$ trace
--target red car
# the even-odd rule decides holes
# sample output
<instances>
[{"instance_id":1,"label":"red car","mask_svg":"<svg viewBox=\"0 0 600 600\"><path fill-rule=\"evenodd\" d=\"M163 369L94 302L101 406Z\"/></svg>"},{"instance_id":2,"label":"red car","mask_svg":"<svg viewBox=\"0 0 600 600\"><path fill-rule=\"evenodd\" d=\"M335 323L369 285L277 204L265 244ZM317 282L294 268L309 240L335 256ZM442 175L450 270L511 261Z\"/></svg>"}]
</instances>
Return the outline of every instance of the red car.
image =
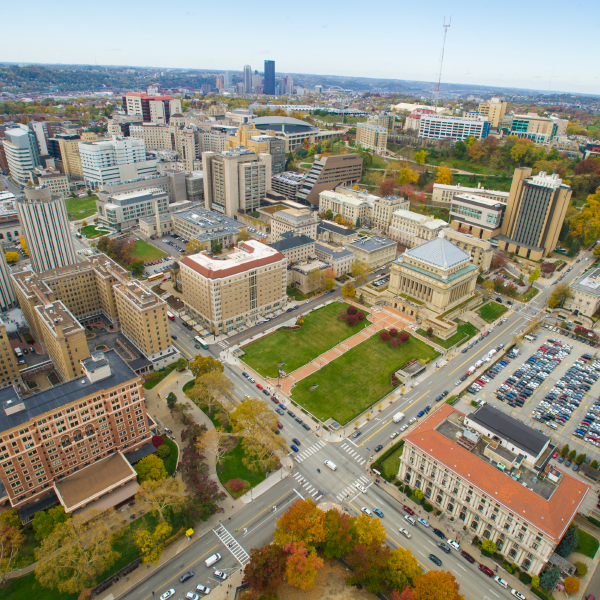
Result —
<instances>
[{"instance_id":1,"label":"red car","mask_svg":"<svg viewBox=\"0 0 600 600\"><path fill-rule=\"evenodd\" d=\"M271 399L275 404L279 404L279 400L274 396L272 396Z\"/></svg>"},{"instance_id":2,"label":"red car","mask_svg":"<svg viewBox=\"0 0 600 600\"><path fill-rule=\"evenodd\" d=\"M284 428L283 427L283 425L279 422L278 421L277 426L280 429Z\"/></svg>"},{"instance_id":3,"label":"red car","mask_svg":"<svg viewBox=\"0 0 600 600\"><path fill-rule=\"evenodd\" d=\"M403 507L404 511L408 513L410 515L414 515L414 511L409 507L405 505L403 505Z\"/></svg>"},{"instance_id":4,"label":"red car","mask_svg":"<svg viewBox=\"0 0 600 600\"><path fill-rule=\"evenodd\" d=\"M556 459L557 458L559 453L558 452L557 450L552 456L553 459Z\"/></svg>"},{"instance_id":5,"label":"red car","mask_svg":"<svg viewBox=\"0 0 600 600\"><path fill-rule=\"evenodd\" d=\"M260 391L261 389L262 391L263 387L262 385L257 383L256 386Z\"/></svg>"},{"instance_id":6,"label":"red car","mask_svg":"<svg viewBox=\"0 0 600 600\"><path fill-rule=\"evenodd\" d=\"M489 577L493 577L493 573L491 569L484 565L480 564L479 565L478 567L480 571L481 571Z\"/></svg>"},{"instance_id":7,"label":"red car","mask_svg":"<svg viewBox=\"0 0 600 600\"><path fill-rule=\"evenodd\" d=\"M468 561L472 564L475 563L475 559L469 554L465 551L461 551L461 555Z\"/></svg>"}]
</instances>

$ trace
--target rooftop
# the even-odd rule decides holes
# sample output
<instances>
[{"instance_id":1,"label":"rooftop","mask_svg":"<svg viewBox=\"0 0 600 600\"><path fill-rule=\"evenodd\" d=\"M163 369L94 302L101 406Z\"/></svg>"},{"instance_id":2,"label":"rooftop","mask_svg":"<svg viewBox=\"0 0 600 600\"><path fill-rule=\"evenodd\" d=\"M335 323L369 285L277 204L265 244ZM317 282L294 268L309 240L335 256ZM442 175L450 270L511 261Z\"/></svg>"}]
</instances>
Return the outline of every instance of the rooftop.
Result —
<instances>
[{"instance_id":1,"label":"rooftop","mask_svg":"<svg viewBox=\"0 0 600 600\"><path fill-rule=\"evenodd\" d=\"M64 335L70 335L77 332L83 331L83 327L70 311L66 307L62 301L55 301L48 305L44 306L36 306L35 309L38 313L41 319L50 329L54 329L58 327L62 328Z\"/></svg>"},{"instance_id":2,"label":"rooftop","mask_svg":"<svg viewBox=\"0 0 600 600\"><path fill-rule=\"evenodd\" d=\"M554 493L541 495L532 489L492 464L491 459L482 457L462 446L439 426L448 421L455 423L455 431L463 414L448 405L443 405L404 438L408 444L416 447L449 470L467 481L490 498L523 520L528 522L558 542L576 514L590 488L578 480L565 473L559 472L561 476L555 488ZM533 479L529 482L534 485Z\"/></svg>"},{"instance_id":3,"label":"rooftop","mask_svg":"<svg viewBox=\"0 0 600 600\"><path fill-rule=\"evenodd\" d=\"M358 207L372 204L373 201L380 198L374 196L366 195L361 198L345 193L336 192L336 191L325 190L319 193L319 196L334 201L353 206Z\"/></svg>"},{"instance_id":4,"label":"rooftop","mask_svg":"<svg viewBox=\"0 0 600 600\"><path fill-rule=\"evenodd\" d=\"M375 236L367 237L369 236L359 238L348 245L348 248L357 248L369 252L376 251L386 247L396 246L396 242L383 237Z\"/></svg>"},{"instance_id":5,"label":"rooftop","mask_svg":"<svg viewBox=\"0 0 600 600\"><path fill-rule=\"evenodd\" d=\"M432 229L436 229L440 227L444 227L448 225L445 221L431 217L430 215L426 215L403 209L398 209L392 213L400 218L407 219L419 224L424 227Z\"/></svg>"},{"instance_id":6,"label":"rooftop","mask_svg":"<svg viewBox=\"0 0 600 600\"><path fill-rule=\"evenodd\" d=\"M357 233L352 229L344 227L328 221L320 221L318 225L317 234L323 230L327 230L332 232L338 234L345 236L351 236Z\"/></svg>"},{"instance_id":7,"label":"rooftop","mask_svg":"<svg viewBox=\"0 0 600 600\"><path fill-rule=\"evenodd\" d=\"M331 258L337 260L342 258L354 256L353 253L345 248L338 248L330 246L330 245L318 242L315 242L315 250L328 254Z\"/></svg>"},{"instance_id":8,"label":"rooftop","mask_svg":"<svg viewBox=\"0 0 600 600\"><path fill-rule=\"evenodd\" d=\"M600 268L592 268L583 274L583 275L570 285L571 288L596 296L600 296Z\"/></svg>"},{"instance_id":9,"label":"rooftop","mask_svg":"<svg viewBox=\"0 0 600 600\"><path fill-rule=\"evenodd\" d=\"M269 244L269 246L280 252L283 252L291 249L309 245L315 243L315 240L314 240L308 236L303 234L299 235L290 235L288 236L282 235L282 239L276 242ZM292 233L291 231L286 233Z\"/></svg>"},{"instance_id":10,"label":"rooftop","mask_svg":"<svg viewBox=\"0 0 600 600\"><path fill-rule=\"evenodd\" d=\"M240 221L231 218L221 213L219 213L202 208L199 206L194 206L193 209L177 211L173 215L203 230L211 230L233 228L239 231L243 226Z\"/></svg>"},{"instance_id":11,"label":"rooftop","mask_svg":"<svg viewBox=\"0 0 600 600\"><path fill-rule=\"evenodd\" d=\"M467 201L470 204L474 204L491 208L504 209L506 206L506 204L497 200L491 199L476 195L460 192L455 195L453 199L457 199L458 201L463 200ZM508 198L508 193L506 195Z\"/></svg>"},{"instance_id":12,"label":"rooftop","mask_svg":"<svg viewBox=\"0 0 600 600\"><path fill-rule=\"evenodd\" d=\"M447 269L464 262L470 262L470 255L442 237L437 237L433 239L406 251L404 255L415 259L438 267Z\"/></svg>"},{"instance_id":13,"label":"rooftop","mask_svg":"<svg viewBox=\"0 0 600 600\"><path fill-rule=\"evenodd\" d=\"M44 390L25 398L20 398L12 386L0 388L0 432L4 432L21 426L29 421L47 413L58 410L87 396L97 394L130 381L139 379L126 362L112 349L104 352L104 358L109 362L111 375L94 383L85 377L80 377ZM9 407L9 414L5 411Z\"/></svg>"},{"instance_id":14,"label":"rooftop","mask_svg":"<svg viewBox=\"0 0 600 600\"><path fill-rule=\"evenodd\" d=\"M509 192L499 191L495 190L487 189L483 187L474 188L462 186L459 184L444 184L434 183L434 188L445 190L455 190L460 193L462 192L466 193L470 193L477 192L484 193L496 196L502 198L508 199L509 195Z\"/></svg>"},{"instance_id":15,"label":"rooftop","mask_svg":"<svg viewBox=\"0 0 600 600\"><path fill-rule=\"evenodd\" d=\"M144 310L164 304L163 300L148 288L140 282L136 280L133 280L126 284L119 284L114 286L115 291L120 292L128 301L139 309Z\"/></svg>"},{"instance_id":16,"label":"rooftop","mask_svg":"<svg viewBox=\"0 0 600 600\"><path fill-rule=\"evenodd\" d=\"M287 172L283 172L273 176L272 179L273 180L279 181L290 184L298 184L304 182L307 176L305 173Z\"/></svg>"},{"instance_id":17,"label":"rooftop","mask_svg":"<svg viewBox=\"0 0 600 600\"><path fill-rule=\"evenodd\" d=\"M285 210L279 211L273 214L272 218L278 219L282 218L287 221L290 221L301 224L304 221L316 221L316 215L307 208L306 209L286 208Z\"/></svg>"}]
</instances>

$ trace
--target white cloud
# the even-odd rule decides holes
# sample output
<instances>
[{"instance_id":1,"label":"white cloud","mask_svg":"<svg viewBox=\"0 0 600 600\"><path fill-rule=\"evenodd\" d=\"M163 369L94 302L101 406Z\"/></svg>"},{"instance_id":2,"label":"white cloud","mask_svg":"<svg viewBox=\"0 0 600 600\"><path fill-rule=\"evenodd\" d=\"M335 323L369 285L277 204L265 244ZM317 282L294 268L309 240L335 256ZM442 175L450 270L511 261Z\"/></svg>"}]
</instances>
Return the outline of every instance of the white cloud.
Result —
<instances>
[{"instance_id":1,"label":"white cloud","mask_svg":"<svg viewBox=\"0 0 600 600\"><path fill-rule=\"evenodd\" d=\"M255 50L256 55L257 54L266 55L271 54L271 53L270 49L265 48L262 48Z\"/></svg>"},{"instance_id":2,"label":"white cloud","mask_svg":"<svg viewBox=\"0 0 600 600\"><path fill-rule=\"evenodd\" d=\"M103 44L103 47L110 51L114 51L121 52L123 51L123 48L118 47L114 46L110 46L106 44Z\"/></svg>"}]
</instances>

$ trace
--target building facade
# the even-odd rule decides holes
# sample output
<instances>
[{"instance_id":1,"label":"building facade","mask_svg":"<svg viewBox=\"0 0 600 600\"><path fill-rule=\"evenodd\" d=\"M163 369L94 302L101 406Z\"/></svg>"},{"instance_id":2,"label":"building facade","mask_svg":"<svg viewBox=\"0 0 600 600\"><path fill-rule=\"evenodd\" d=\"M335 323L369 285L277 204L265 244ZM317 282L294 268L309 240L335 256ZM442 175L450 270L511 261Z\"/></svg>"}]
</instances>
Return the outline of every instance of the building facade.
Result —
<instances>
[{"instance_id":1,"label":"building facade","mask_svg":"<svg viewBox=\"0 0 600 600\"><path fill-rule=\"evenodd\" d=\"M474 137L478 139L484 139L489 135L490 127L489 121L484 117L479 117L476 119L439 115L422 114L419 120L419 126L418 137L428 139L451 139L464 140L470 137Z\"/></svg>"},{"instance_id":2,"label":"building facade","mask_svg":"<svg viewBox=\"0 0 600 600\"><path fill-rule=\"evenodd\" d=\"M332 268L335 273L336 277L343 275L350 272L355 261L356 260L354 255L350 250L331 245L324 242L316 242L314 252L318 259L324 262Z\"/></svg>"},{"instance_id":3,"label":"building facade","mask_svg":"<svg viewBox=\"0 0 600 600\"><path fill-rule=\"evenodd\" d=\"M26 129L16 128L7 130L3 142L3 147L11 178L18 184L22 186L26 185L29 178L29 173L37 166L31 144L29 132Z\"/></svg>"},{"instance_id":4,"label":"building facade","mask_svg":"<svg viewBox=\"0 0 600 600\"><path fill-rule=\"evenodd\" d=\"M308 209L297 209L291 208L274 212L271 216L271 239L275 242L282 238L282 234L291 231L308 236L315 240L317 236L317 227L319 222L316 213Z\"/></svg>"},{"instance_id":5,"label":"building facade","mask_svg":"<svg viewBox=\"0 0 600 600\"><path fill-rule=\"evenodd\" d=\"M580 314L591 317L597 312L600 307L600 269L590 269L570 284L569 289L572 295L565 301L564 308L574 313L575 317Z\"/></svg>"},{"instance_id":6,"label":"building facade","mask_svg":"<svg viewBox=\"0 0 600 600\"><path fill-rule=\"evenodd\" d=\"M33 270L38 272L70 265L77 264L77 258L71 233L64 199L60 196L52 194L49 188L43 186L34 188L25 188L24 195L17 200L17 210L26 242Z\"/></svg>"},{"instance_id":7,"label":"building facade","mask_svg":"<svg viewBox=\"0 0 600 600\"><path fill-rule=\"evenodd\" d=\"M356 261L360 261L366 263L371 270L376 269L391 262L396 258L397 246L395 242L388 239L377 236L359 238L347 245L346 249L354 255Z\"/></svg>"},{"instance_id":8,"label":"building facade","mask_svg":"<svg viewBox=\"0 0 600 600\"><path fill-rule=\"evenodd\" d=\"M149 187L145 189L127 192L119 192L109 195L105 193L99 193L96 202L99 221L107 225L114 230L119 231L126 230L138 224L141 218L169 212L168 196L162 189Z\"/></svg>"},{"instance_id":9,"label":"building facade","mask_svg":"<svg viewBox=\"0 0 600 600\"><path fill-rule=\"evenodd\" d=\"M322 213L332 212L332 217L339 215L348 221L353 225L358 224L369 225L372 211L372 202L366 199L343 193L337 190L325 190L319 193L319 212Z\"/></svg>"},{"instance_id":10,"label":"building facade","mask_svg":"<svg viewBox=\"0 0 600 600\"><path fill-rule=\"evenodd\" d=\"M452 242L452 243L466 252L471 256L471 262L478 267L485 273L490 269L492 257L493 259L494 249L488 240L482 239L469 234L459 232L450 227L442 230L439 235Z\"/></svg>"},{"instance_id":11,"label":"building facade","mask_svg":"<svg viewBox=\"0 0 600 600\"><path fill-rule=\"evenodd\" d=\"M284 255L288 260L288 265L305 262L311 257L315 257L315 240L303 234L298 234L294 231L288 231L280 236L279 240L268 245Z\"/></svg>"},{"instance_id":12,"label":"building facade","mask_svg":"<svg viewBox=\"0 0 600 600\"><path fill-rule=\"evenodd\" d=\"M37 167L29 173L29 180L32 185L37 186L43 186L49 188L52 194L57 194L63 197L68 197L70 190L68 177L52 167L43 168L41 167Z\"/></svg>"},{"instance_id":13,"label":"building facade","mask_svg":"<svg viewBox=\"0 0 600 600\"><path fill-rule=\"evenodd\" d=\"M298 173L292 171L288 172L281 172L272 176L271 183L271 187L272 191L280 194L291 200L295 200L298 192L306 179L307 175L303 173Z\"/></svg>"},{"instance_id":14,"label":"building facade","mask_svg":"<svg viewBox=\"0 0 600 600\"><path fill-rule=\"evenodd\" d=\"M387 151L387 145L388 129L380 125L369 123L358 123L356 127L356 143L360 146L372 150L378 154L385 154Z\"/></svg>"},{"instance_id":15,"label":"building facade","mask_svg":"<svg viewBox=\"0 0 600 600\"><path fill-rule=\"evenodd\" d=\"M195 321L199 323L208 331L217 335L253 324L261 317L284 308L287 301L286 291L287 277L287 258L275 249L254 240L249 240L239 244L237 252L229 254L225 260L217 260L201 253L183 258L179 263L184 303Z\"/></svg>"},{"instance_id":16,"label":"building facade","mask_svg":"<svg viewBox=\"0 0 600 600\"><path fill-rule=\"evenodd\" d=\"M507 108L507 102L499 99L500 98L491 98L490 100L479 103L479 113L483 116L487 118L492 128L498 128L500 120L504 118Z\"/></svg>"},{"instance_id":17,"label":"building facade","mask_svg":"<svg viewBox=\"0 0 600 600\"><path fill-rule=\"evenodd\" d=\"M391 239L402 244L403 246L411 248L437 237L440 231L449 225L441 219L435 219L429 215L425 215L402 209L393 211L390 227L389 225L388 235Z\"/></svg>"},{"instance_id":18,"label":"building facade","mask_svg":"<svg viewBox=\"0 0 600 600\"><path fill-rule=\"evenodd\" d=\"M454 195L450 208L450 215L452 219L452 228L457 230L459 229L481 239L489 239L500 233L507 205L498 201L478 196L474 196L464 193Z\"/></svg>"},{"instance_id":19,"label":"building facade","mask_svg":"<svg viewBox=\"0 0 600 600\"><path fill-rule=\"evenodd\" d=\"M10 275L11 272L6 260L4 252L0 252L0 312L4 312L19 305L12 283Z\"/></svg>"},{"instance_id":20,"label":"building facade","mask_svg":"<svg viewBox=\"0 0 600 600\"><path fill-rule=\"evenodd\" d=\"M275 95L275 61L271 60L264 60L264 72L263 93L266 95Z\"/></svg>"},{"instance_id":21,"label":"building facade","mask_svg":"<svg viewBox=\"0 0 600 600\"><path fill-rule=\"evenodd\" d=\"M459 184L453 185L434 183L432 197L432 202L445 202L450 203L456 194L467 194L495 200L506 204L509 196L509 192L489 190L479 185L477 188L466 187Z\"/></svg>"},{"instance_id":22,"label":"building facade","mask_svg":"<svg viewBox=\"0 0 600 600\"><path fill-rule=\"evenodd\" d=\"M5 387L11 385L18 386L21 382L16 356L10 342L7 332L5 323L0 316L0 356L2 357L0 361L0 387Z\"/></svg>"},{"instance_id":23,"label":"building facade","mask_svg":"<svg viewBox=\"0 0 600 600\"><path fill-rule=\"evenodd\" d=\"M164 124L168 124L172 115L177 114L182 112L181 105L181 100L170 96L151 96L145 93L129 92L123 96L123 106L128 115L139 115L144 122L148 122Z\"/></svg>"}]
</instances>

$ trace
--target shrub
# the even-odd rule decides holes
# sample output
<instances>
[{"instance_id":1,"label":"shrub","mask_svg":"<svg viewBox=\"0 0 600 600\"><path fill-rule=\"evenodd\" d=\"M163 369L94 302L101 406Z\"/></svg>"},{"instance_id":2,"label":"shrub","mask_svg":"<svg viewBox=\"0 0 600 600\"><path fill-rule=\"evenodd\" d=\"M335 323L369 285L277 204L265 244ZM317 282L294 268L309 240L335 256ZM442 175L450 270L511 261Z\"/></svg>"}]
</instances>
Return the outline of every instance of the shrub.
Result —
<instances>
[{"instance_id":1,"label":"shrub","mask_svg":"<svg viewBox=\"0 0 600 600\"><path fill-rule=\"evenodd\" d=\"M358 309L354 306L352 305L348 307L347 312L348 315L357 315L358 311Z\"/></svg>"},{"instance_id":2,"label":"shrub","mask_svg":"<svg viewBox=\"0 0 600 600\"><path fill-rule=\"evenodd\" d=\"M379 333L381 341L386 342L388 342L389 341L391 337L388 331L384 330Z\"/></svg>"},{"instance_id":3,"label":"shrub","mask_svg":"<svg viewBox=\"0 0 600 600\"><path fill-rule=\"evenodd\" d=\"M157 450L157 455L163 460L167 458L170 454L171 453L171 449L165 444L160 445Z\"/></svg>"},{"instance_id":4,"label":"shrub","mask_svg":"<svg viewBox=\"0 0 600 600\"><path fill-rule=\"evenodd\" d=\"M152 436L152 444L157 448L164 444L164 440L162 436L158 436L154 435L156 436Z\"/></svg>"},{"instance_id":5,"label":"shrub","mask_svg":"<svg viewBox=\"0 0 600 600\"><path fill-rule=\"evenodd\" d=\"M389 331L389 332L392 337L396 337L398 334L398 330L395 328L391 328Z\"/></svg>"},{"instance_id":6,"label":"shrub","mask_svg":"<svg viewBox=\"0 0 600 600\"><path fill-rule=\"evenodd\" d=\"M404 487L404 491L405 495L409 495L413 492L412 491L409 485L405 485Z\"/></svg>"},{"instance_id":7,"label":"shrub","mask_svg":"<svg viewBox=\"0 0 600 600\"><path fill-rule=\"evenodd\" d=\"M485 538L482 542L482 549L483 549L492 554L497 551L497 547L495 543L493 541L486 539Z\"/></svg>"},{"instance_id":8,"label":"shrub","mask_svg":"<svg viewBox=\"0 0 600 600\"><path fill-rule=\"evenodd\" d=\"M359 317L358 319L358 315L354 314L347 317L346 321L349 326L354 326L358 323Z\"/></svg>"},{"instance_id":9,"label":"shrub","mask_svg":"<svg viewBox=\"0 0 600 600\"><path fill-rule=\"evenodd\" d=\"M590 467L596 469L598 468L598 461L596 460L592 460L591 464L590 462Z\"/></svg>"},{"instance_id":10,"label":"shrub","mask_svg":"<svg viewBox=\"0 0 600 600\"><path fill-rule=\"evenodd\" d=\"M507 564L505 567L506 571L511 574L514 572L512 566Z\"/></svg>"},{"instance_id":11,"label":"shrub","mask_svg":"<svg viewBox=\"0 0 600 600\"><path fill-rule=\"evenodd\" d=\"M565 591L569 594L574 594L578 592L580 587L580 581L574 577L566 577L564 581Z\"/></svg>"},{"instance_id":12,"label":"shrub","mask_svg":"<svg viewBox=\"0 0 600 600\"><path fill-rule=\"evenodd\" d=\"M241 490L242 489L248 485L247 482L241 479L237 478L238 479L233 479L228 482L232 490L237 491Z\"/></svg>"},{"instance_id":13,"label":"shrub","mask_svg":"<svg viewBox=\"0 0 600 600\"><path fill-rule=\"evenodd\" d=\"M402 343L406 343L410 338L409 334L403 331L399 334L398 338L401 344Z\"/></svg>"},{"instance_id":14,"label":"shrub","mask_svg":"<svg viewBox=\"0 0 600 600\"><path fill-rule=\"evenodd\" d=\"M587 574L588 570L588 568L587 564L580 561L573 563L576 568L576 572L578 577L583 577Z\"/></svg>"},{"instance_id":15,"label":"shrub","mask_svg":"<svg viewBox=\"0 0 600 600\"><path fill-rule=\"evenodd\" d=\"M346 311L341 311L338 316L339 320L344 321L346 321L348 317L348 315Z\"/></svg>"},{"instance_id":16,"label":"shrub","mask_svg":"<svg viewBox=\"0 0 600 600\"><path fill-rule=\"evenodd\" d=\"M363 321L364 320L366 316L364 312L363 311L359 311L358 314L359 321Z\"/></svg>"},{"instance_id":17,"label":"shrub","mask_svg":"<svg viewBox=\"0 0 600 600\"><path fill-rule=\"evenodd\" d=\"M532 588L538 588L540 584L540 578L538 575L534 575L531 582Z\"/></svg>"},{"instance_id":18,"label":"shrub","mask_svg":"<svg viewBox=\"0 0 600 600\"><path fill-rule=\"evenodd\" d=\"M532 580L532 578L528 573L522 572L519 575L519 580L526 585L530 584Z\"/></svg>"},{"instance_id":19,"label":"shrub","mask_svg":"<svg viewBox=\"0 0 600 600\"><path fill-rule=\"evenodd\" d=\"M415 489L413 493L413 494L417 499L422 500L424 497L424 493L419 489Z\"/></svg>"},{"instance_id":20,"label":"shrub","mask_svg":"<svg viewBox=\"0 0 600 600\"><path fill-rule=\"evenodd\" d=\"M432 512L433 508L433 506L426 502L424 502L423 505L423 509L428 513Z\"/></svg>"},{"instance_id":21,"label":"shrub","mask_svg":"<svg viewBox=\"0 0 600 600\"><path fill-rule=\"evenodd\" d=\"M395 349L399 347L400 343L399 339L394 337L392 337L389 342L391 348Z\"/></svg>"}]
</instances>

